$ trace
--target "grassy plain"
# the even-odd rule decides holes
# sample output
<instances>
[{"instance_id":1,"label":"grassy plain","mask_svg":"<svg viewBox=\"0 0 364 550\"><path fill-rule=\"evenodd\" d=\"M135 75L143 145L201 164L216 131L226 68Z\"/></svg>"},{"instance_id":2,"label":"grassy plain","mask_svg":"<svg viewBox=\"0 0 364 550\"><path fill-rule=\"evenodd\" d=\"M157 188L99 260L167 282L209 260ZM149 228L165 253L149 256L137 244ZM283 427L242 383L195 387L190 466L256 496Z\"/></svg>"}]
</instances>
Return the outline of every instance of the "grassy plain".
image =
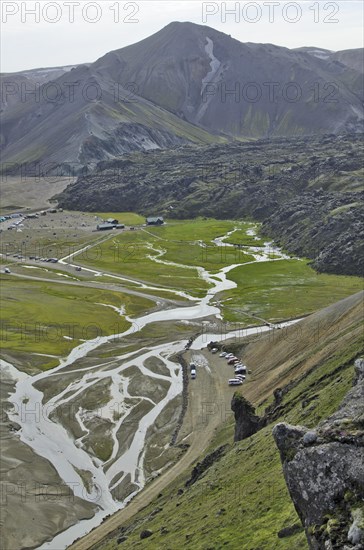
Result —
<instances>
[{"instance_id":1,"label":"grassy plain","mask_svg":"<svg viewBox=\"0 0 364 550\"><path fill-rule=\"evenodd\" d=\"M269 261L238 267L230 272L229 277L237 284L237 288L224 292L222 296L222 301L229 300L223 304L224 316L226 320L233 321L241 320L241 313L251 313L272 321L301 316L315 311L363 289L363 280L359 277L319 274L310 267L305 260L290 259L290 260Z\"/></svg>"},{"instance_id":2,"label":"grassy plain","mask_svg":"<svg viewBox=\"0 0 364 550\"><path fill-rule=\"evenodd\" d=\"M138 315L154 305L146 299L110 291L70 286L11 278L11 276L2 276L1 293L2 315L2 340L3 348L16 355L17 353L38 354L34 359L38 368L43 369L52 368L58 364L57 356L64 356L84 340L119 333L129 328L130 323L115 310L102 304L118 307L124 306L128 315Z\"/></svg>"},{"instance_id":3,"label":"grassy plain","mask_svg":"<svg viewBox=\"0 0 364 550\"><path fill-rule=\"evenodd\" d=\"M194 296L202 297L210 285L200 277L196 268L203 267L213 273L232 263L240 263L254 259L242 251L233 247L215 245L211 241L234 229L238 222L196 219L186 222L171 222L161 227L147 227L140 231L117 234L112 238L99 246L99 252L92 261L82 254L76 259L86 265L110 272L124 275L145 281L151 284L169 289L183 290ZM166 262L172 262L168 265L151 260L151 256ZM249 227L249 223L243 226Z\"/></svg>"},{"instance_id":4,"label":"grassy plain","mask_svg":"<svg viewBox=\"0 0 364 550\"><path fill-rule=\"evenodd\" d=\"M99 269L141 279L156 286L162 286L167 289L184 290L193 296L202 297L211 285L200 277L196 268L201 266L213 274L228 265L254 261L254 257L246 253L248 249L229 246L217 246L212 241L237 228L226 240L244 246L261 246L263 242L262 238L255 239L250 230L258 231L260 226L254 223L216 220L200 218L188 221L174 221L160 227L148 227L141 231L119 234L99 246L99 252L93 261L80 260ZM238 284L236 288L222 293L219 297L222 301L224 318L228 321L247 323L250 314L269 320L280 320L307 314L330 304L363 288L363 280L357 277L318 274L309 266L307 260L292 259L286 260L259 262L237 267L228 274L228 278ZM158 250L165 252L159 258L172 264L167 265L150 260L151 256L158 257ZM277 256L271 255L272 260ZM251 323L255 322L252 316Z\"/></svg>"},{"instance_id":5,"label":"grassy plain","mask_svg":"<svg viewBox=\"0 0 364 550\"><path fill-rule=\"evenodd\" d=\"M171 290L184 291L195 297L204 297L212 285L199 275L198 267L204 267L213 276L225 266L253 261L253 257L246 253L247 249L230 246L218 246L212 241L236 229L227 239L244 246L259 244L249 230L257 231L260 227L254 223L197 218L189 221L172 221L161 227L145 227L141 230L114 232L109 238L75 257L74 262L106 272L97 281L109 281L116 285L119 280L108 277L107 273L126 276L136 280L140 279L162 290L145 290L152 294L167 298L178 298ZM58 264L56 270L48 273L47 277L55 277L55 283L28 281L4 276L2 295L3 347L19 354L42 353L49 356L37 356L36 365L43 369L54 367L58 362L58 357L66 354L83 339L97 336L95 327L85 334L83 327L93 326L96 322L103 334L110 334L116 325L122 323L127 326L126 321L115 310L96 304L105 303L117 306L125 305L128 314L137 315L153 305L147 299L108 291L57 284L55 272L62 271L62 265ZM361 278L318 274L303 260L292 259L253 263L234 268L227 276L238 285L234 289L223 292L218 297L221 302L224 320L246 324L256 324L262 318L270 322L305 315L358 291L364 286ZM126 215L122 220L139 221L141 217L132 213L108 213L108 217ZM35 276L45 276L39 269L22 269L19 264L20 273ZM130 283L119 282L136 289L131 279ZM97 234L89 234L92 242ZM164 263L153 261L152 257L159 259ZM56 338L54 325L58 326ZM55 217L62 224L62 217Z\"/></svg>"}]
</instances>

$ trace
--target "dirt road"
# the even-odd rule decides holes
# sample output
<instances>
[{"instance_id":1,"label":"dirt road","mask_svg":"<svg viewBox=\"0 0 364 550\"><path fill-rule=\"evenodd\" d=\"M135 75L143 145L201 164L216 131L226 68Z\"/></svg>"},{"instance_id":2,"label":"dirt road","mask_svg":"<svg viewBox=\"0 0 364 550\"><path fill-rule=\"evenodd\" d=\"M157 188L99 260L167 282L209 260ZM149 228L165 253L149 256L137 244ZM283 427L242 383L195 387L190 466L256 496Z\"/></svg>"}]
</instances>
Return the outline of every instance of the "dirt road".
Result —
<instances>
[{"instance_id":1,"label":"dirt road","mask_svg":"<svg viewBox=\"0 0 364 550\"><path fill-rule=\"evenodd\" d=\"M232 375L232 367L228 366L224 360L204 350L197 352L192 350L185 353L185 357L188 362L192 360L197 363L197 376L195 380L190 380L188 388L188 405L177 443L188 443L190 447L179 461L158 478L153 481L131 501L129 505L109 518L83 538L68 547L73 550L86 550L94 547L107 536L126 522L141 509L147 505L175 479L193 464L193 463L207 448L217 427L232 414L230 404L234 389L228 386L227 381ZM203 361L207 366L202 366Z\"/></svg>"}]
</instances>

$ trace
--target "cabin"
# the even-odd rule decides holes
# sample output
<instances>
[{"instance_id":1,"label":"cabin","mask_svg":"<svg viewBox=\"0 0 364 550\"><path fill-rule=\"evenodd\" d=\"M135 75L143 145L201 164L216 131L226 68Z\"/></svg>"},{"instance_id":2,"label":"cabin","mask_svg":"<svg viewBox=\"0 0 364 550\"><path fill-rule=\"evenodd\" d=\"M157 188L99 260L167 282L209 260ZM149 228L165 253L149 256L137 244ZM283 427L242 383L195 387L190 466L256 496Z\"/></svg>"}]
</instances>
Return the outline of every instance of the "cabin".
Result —
<instances>
[{"instance_id":1,"label":"cabin","mask_svg":"<svg viewBox=\"0 0 364 550\"><path fill-rule=\"evenodd\" d=\"M150 217L146 218L146 224L149 225L157 225L157 226L165 224L164 223L164 219L162 216L158 216L156 217Z\"/></svg>"}]
</instances>

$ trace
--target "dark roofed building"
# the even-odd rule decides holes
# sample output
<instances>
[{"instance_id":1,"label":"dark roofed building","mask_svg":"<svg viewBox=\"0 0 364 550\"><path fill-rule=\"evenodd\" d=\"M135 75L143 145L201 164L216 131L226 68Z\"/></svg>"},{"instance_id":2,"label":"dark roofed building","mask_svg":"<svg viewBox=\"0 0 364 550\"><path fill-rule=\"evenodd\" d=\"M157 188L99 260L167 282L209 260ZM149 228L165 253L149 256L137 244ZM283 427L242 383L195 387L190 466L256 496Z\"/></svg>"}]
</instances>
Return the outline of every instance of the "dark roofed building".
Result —
<instances>
[{"instance_id":1,"label":"dark roofed building","mask_svg":"<svg viewBox=\"0 0 364 550\"><path fill-rule=\"evenodd\" d=\"M104 223L102 224L98 224L97 226L97 230L101 231L102 230L112 230L114 227L114 225L108 223Z\"/></svg>"},{"instance_id":2,"label":"dark roofed building","mask_svg":"<svg viewBox=\"0 0 364 550\"><path fill-rule=\"evenodd\" d=\"M120 229L124 229L126 225L122 224L116 224L108 223L104 223L102 224L97 225L97 230L101 231L104 230Z\"/></svg>"},{"instance_id":3,"label":"dark roofed building","mask_svg":"<svg viewBox=\"0 0 364 550\"><path fill-rule=\"evenodd\" d=\"M146 218L146 221L147 225L160 225L164 224L164 220L162 216L158 216L156 217L150 217Z\"/></svg>"}]
</instances>

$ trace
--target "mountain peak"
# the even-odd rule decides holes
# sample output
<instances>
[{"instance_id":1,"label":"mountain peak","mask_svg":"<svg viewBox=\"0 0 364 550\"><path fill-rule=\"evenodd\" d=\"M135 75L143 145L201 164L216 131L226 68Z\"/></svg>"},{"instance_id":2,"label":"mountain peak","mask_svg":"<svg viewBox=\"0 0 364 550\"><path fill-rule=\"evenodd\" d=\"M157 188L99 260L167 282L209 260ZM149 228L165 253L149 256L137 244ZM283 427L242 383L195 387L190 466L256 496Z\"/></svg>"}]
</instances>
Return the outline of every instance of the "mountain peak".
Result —
<instances>
[{"instance_id":1,"label":"mountain peak","mask_svg":"<svg viewBox=\"0 0 364 550\"><path fill-rule=\"evenodd\" d=\"M249 139L356 131L361 128L362 118L361 102L363 95L360 68L360 50L330 54L319 48L307 48L311 53L265 44L243 43L213 28L189 22L173 21L153 35L132 45L110 52L88 66L78 66L72 74L81 91L90 84L99 89L98 100L90 100L81 93L71 103L63 93L58 108L45 97L35 104L30 100L24 105L13 96L3 105L2 153L5 163L19 158L19 147L27 159L38 161L45 158L79 161L82 150L82 161L104 160L135 147L143 149L174 146L182 142L204 143L228 138ZM69 77L67 73L53 79L64 91ZM340 82L340 94L336 86L324 87L325 83ZM321 84L313 97L312 82ZM79 123L77 127L78 137L74 137L76 119ZM65 132L58 132L61 125Z\"/></svg>"}]
</instances>

